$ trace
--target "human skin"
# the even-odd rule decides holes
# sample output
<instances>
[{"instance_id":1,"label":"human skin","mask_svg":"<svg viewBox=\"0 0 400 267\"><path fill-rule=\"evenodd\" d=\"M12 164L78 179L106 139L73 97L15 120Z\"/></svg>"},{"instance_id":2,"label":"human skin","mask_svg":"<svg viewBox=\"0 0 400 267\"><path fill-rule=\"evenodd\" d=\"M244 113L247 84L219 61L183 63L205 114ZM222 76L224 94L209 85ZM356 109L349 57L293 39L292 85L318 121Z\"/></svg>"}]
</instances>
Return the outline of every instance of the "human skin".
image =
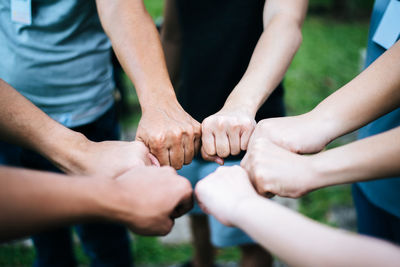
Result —
<instances>
[{"instance_id":1,"label":"human skin","mask_svg":"<svg viewBox=\"0 0 400 267\"><path fill-rule=\"evenodd\" d=\"M108 1L104 0L96 0L99 16L104 29L111 41L119 61L127 74L134 84L138 95L142 111L142 115L137 132L136 140L142 141L157 158L161 165L168 165L178 169L191 162L195 154L199 150L201 134L201 127L199 123L186 113L178 102L167 71L163 53L157 30L150 16L146 10L142 0L127 1L123 0Z\"/></svg>"},{"instance_id":2,"label":"human skin","mask_svg":"<svg viewBox=\"0 0 400 267\"><path fill-rule=\"evenodd\" d=\"M239 154L241 150L246 150L251 135L256 125L255 116L257 111L281 81L302 41L301 27L306 13L308 0L295 1L283 0L267 0L265 4L263 18L264 30L257 44L245 74L230 94L221 110L202 121L202 145L201 152L204 159L222 164L225 157Z\"/></svg>"},{"instance_id":3,"label":"human skin","mask_svg":"<svg viewBox=\"0 0 400 267\"><path fill-rule=\"evenodd\" d=\"M0 138L4 141L16 144L35 151L41 154L52 162L63 171L68 174L77 175L99 175L109 177L115 177L134 167L141 166L158 165L157 160L149 152L145 145L139 141L133 142L112 141L98 142L93 142L89 140L82 134L71 130L63 126L49 117L0 78L0 129Z\"/></svg>"},{"instance_id":4,"label":"human skin","mask_svg":"<svg viewBox=\"0 0 400 267\"><path fill-rule=\"evenodd\" d=\"M316 189L333 185L358 182L390 177L400 174L400 134L400 126L392 130L339 147L313 155L300 155L287 150L273 143L267 139L258 139L254 141L254 145L249 153L247 153L241 164L247 171L251 181L257 192L263 196L280 195L278 196L296 198Z\"/></svg>"},{"instance_id":5,"label":"human skin","mask_svg":"<svg viewBox=\"0 0 400 267\"><path fill-rule=\"evenodd\" d=\"M311 111L302 115L282 118L276 118L263 120L259 122L252 136L252 141L261 138L266 138L278 145L293 152L305 154L319 152L330 142L338 137L357 129L400 106L400 40L388 50L365 70L352 80L320 103ZM250 143L249 150L251 154L252 145Z\"/></svg>"},{"instance_id":6,"label":"human skin","mask_svg":"<svg viewBox=\"0 0 400 267\"><path fill-rule=\"evenodd\" d=\"M69 176L51 173L3 167L0 167L0 241L7 241L41 231L52 227L92 221L113 221L125 224L135 233L147 235L166 235L171 229L175 219L189 210L192 206L192 191L190 183L182 177L178 176L172 167L138 167L123 174L115 179L110 179L104 176L96 177Z\"/></svg>"},{"instance_id":7,"label":"human skin","mask_svg":"<svg viewBox=\"0 0 400 267\"><path fill-rule=\"evenodd\" d=\"M214 216L221 222L229 226L235 226L241 228L256 241L290 266L378 266L397 266L400 259L400 248L384 241L339 230L318 223L258 195L250 181L245 170L238 166L232 167L221 167L215 172L198 183L195 190L197 199L204 211Z\"/></svg>"},{"instance_id":8,"label":"human skin","mask_svg":"<svg viewBox=\"0 0 400 267\"><path fill-rule=\"evenodd\" d=\"M321 151L329 142L342 135L358 128L395 109L400 106L400 41L393 46L358 76L324 100L310 112L302 115L290 117L269 119L259 122L254 132L246 155L241 165L247 170L258 192L263 195L272 193L283 196L298 197L312 190L329 185L355 182L377 178L390 177L390 172L398 163L398 129L376 138L368 139L363 147L364 141L310 157L301 157L283 151L269 143L274 144L295 153L315 153ZM295 166L300 166L297 172L304 173L304 176L295 176L295 168L282 169L290 162ZM374 147L373 153L367 147ZM364 152L365 156L359 155L360 151ZM289 180L295 183L289 186ZM303 166L296 164L303 161ZM372 173L371 168L376 168ZM360 171L355 173L355 169Z\"/></svg>"}]
</instances>

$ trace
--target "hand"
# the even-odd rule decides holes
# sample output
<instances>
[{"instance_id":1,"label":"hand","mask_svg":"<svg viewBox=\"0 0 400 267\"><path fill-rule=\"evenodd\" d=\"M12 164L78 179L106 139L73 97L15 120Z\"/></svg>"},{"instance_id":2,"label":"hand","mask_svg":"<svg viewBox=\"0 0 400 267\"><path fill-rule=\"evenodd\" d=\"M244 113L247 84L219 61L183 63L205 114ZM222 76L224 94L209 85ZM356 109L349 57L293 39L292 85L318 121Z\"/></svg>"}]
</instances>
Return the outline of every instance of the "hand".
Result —
<instances>
[{"instance_id":1,"label":"hand","mask_svg":"<svg viewBox=\"0 0 400 267\"><path fill-rule=\"evenodd\" d=\"M202 150L201 148L202 155L205 160L214 161L224 164L221 158L225 158L231 155L238 155L242 150L246 150L251 135L256 124L253 116L244 112L227 110L222 109L222 110L215 114L206 118L202 123Z\"/></svg>"},{"instance_id":2,"label":"hand","mask_svg":"<svg viewBox=\"0 0 400 267\"><path fill-rule=\"evenodd\" d=\"M135 167L155 165L155 166L159 166L157 159L152 155L150 153L148 149L142 142L136 141L132 142L116 141L92 142L85 138L80 142L74 154L73 158L69 159L69 165L57 164L62 170L69 174L82 175L109 177L113 178ZM68 150L72 148L64 148Z\"/></svg>"},{"instance_id":3,"label":"hand","mask_svg":"<svg viewBox=\"0 0 400 267\"><path fill-rule=\"evenodd\" d=\"M133 232L144 235L166 235L171 229L174 223L174 219L181 216L192 208L193 204L192 188L190 182L186 179L177 175L175 169L168 167L163 167L159 168L153 167L139 167L127 172L120 176L115 180L114 194L107 196L112 204L111 209L113 214L117 214L118 220L128 225Z\"/></svg>"},{"instance_id":4,"label":"hand","mask_svg":"<svg viewBox=\"0 0 400 267\"><path fill-rule=\"evenodd\" d=\"M143 142L157 158L162 166L166 165L179 169L185 164L189 164L198 150L200 145L201 128L199 123L183 110L179 104L170 104L170 106L165 108L159 108L157 107L144 111L138 127L136 139Z\"/></svg>"},{"instance_id":5,"label":"hand","mask_svg":"<svg viewBox=\"0 0 400 267\"><path fill-rule=\"evenodd\" d=\"M328 121L321 121L311 113L307 113L299 116L286 117L261 120L257 125L250 142L249 149L252 149L253 145L250 143L254 140L266 138L277 145L282 147L295 153L307 154L320 152L333 138L332 131Z\"/></svg>"},{"instance_id":6,"label":"hand","mask_svg":"<svg viewBox=\"0 0 400 267\"><path fill-rule=\"evenodd\" d=\"M235 219L235 212L239 204L244 200L248 198L257 197L257 194L252 186L244 169L238 166L233 166L231 167L219 167L216 171L197 183L195 190L196 197L203 211L214 216L222 223L228 226L233 226Z\"/></svg>"},{"instance_id":7,"label":"hand","mask_svg":"<svg viewBox=\"0 0 400 267\"><path fill-rule=\"evenodd\" d=\"M299 155L284 149L266 139L257 139L252 142L252 147L247 152L241 163L242 167L247 170L249 176L252 183L260 195L268 197L275 195L296 198L305 194L311 190L311 186L317 175L311 163L311 157Z\"/></svg>"}]
</instances>

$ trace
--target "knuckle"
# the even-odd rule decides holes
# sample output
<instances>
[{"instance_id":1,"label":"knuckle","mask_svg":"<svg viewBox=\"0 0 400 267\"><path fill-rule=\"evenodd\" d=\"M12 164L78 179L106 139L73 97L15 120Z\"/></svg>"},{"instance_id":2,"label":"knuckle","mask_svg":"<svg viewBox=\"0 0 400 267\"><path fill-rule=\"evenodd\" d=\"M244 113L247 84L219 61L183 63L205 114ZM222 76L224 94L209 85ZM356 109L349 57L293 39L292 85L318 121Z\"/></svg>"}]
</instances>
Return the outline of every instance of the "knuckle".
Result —
<instances>
[{"instance_id":1,"label":"knuckle","mask_svg":"<svg viewBox=\"0 0 400 267\"><path fill-rule=\"evenodd\" d=\"M185 131L185 130L178 128L176 129L172 131L171 130L170 136L175 140L179 140L181 139L183 134Z\"/></svg>"},{"instance_id":2,"label":"knuckle","mask_svg":"<svg viewBox=\"0 0 400 267\"><path fill-rule=\"evenodd\" d=\"M168 234L171 230L173 226L173 224L174 224L172 220L169 220L162 225L164 226L160 229L160 233L159 231L160 236L164 236Z\"/></svg>"},{"instance_id":3,"label":"knuckle","mask_svg":"<svg viewBox=\"0 0 400 267\"><path fill-rule=\"evenodd\" d=\"M220 157L224 158L229 156L230 152L227 148L222 148L218 149L217 155Z\"/></svg>"},{"instance_id":4,"label":"knuckle","mask_svg":"<svg viewBox=\"0 0 400 267\"><path fill-rule=\"evenodd\" d=\"M216 124L215 122L216 129L220 130L224 130L226 128L226 124L224 120L220 119L217 119Z\"/></svg>"},{"instance_id":5,"label":"knuckle","mask_svg":"<svg viewBox=\"0 0 400 267\"><path fill-rule=\"evenodd\" d=\"M164 135L160 135L156 137L155 137L150 140L150 144L152 148L158 151L158 150L162 150L165 146L165 137Z\"/></svg>"}]
</instances>

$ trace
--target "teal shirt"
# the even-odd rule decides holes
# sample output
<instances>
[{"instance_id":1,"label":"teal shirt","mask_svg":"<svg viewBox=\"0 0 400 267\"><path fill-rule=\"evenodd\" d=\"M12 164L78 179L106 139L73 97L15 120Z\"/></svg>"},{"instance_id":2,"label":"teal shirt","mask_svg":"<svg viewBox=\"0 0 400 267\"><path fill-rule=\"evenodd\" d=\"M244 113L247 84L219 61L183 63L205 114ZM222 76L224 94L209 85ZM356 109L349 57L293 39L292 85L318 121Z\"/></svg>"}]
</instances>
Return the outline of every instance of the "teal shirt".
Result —
<instances>
[{"instance_id":1,"label":"teal shirt","mask_svg":"<svg viewBox=\"0 0 400 267\"><path fill-rule=\"evenodd\" d=\"M112 106L114 85L112 77L112 70L110 50L111 45L100 24L94 0L32 0L32 25L23 25L12 21L10 8L11 0L0 0L0 77L10 84L31 101L54 119L69 127L74 127L92 122L104 113Z\"/></svg>"},{"instance_id":2,"label":"teal shirt","mask_svg":"<svg viewBox=\"0 0 400 267\"><path fill-rule=\"evenodd\" d=\"M359 183L358 184L368 199L377 206L398 217L400 217L400 176L391 178L367 182ZM374 34L390 1L391 0L376 0L371 20L366 63L366 67L376 60L378 57L386 51L384 48L372 41L372 37ZM384 116L364 127L359 132L359 137L362 138L381 133L396 127L400 125L400 109L398 109Z\"/></svg>"}]
</instances>

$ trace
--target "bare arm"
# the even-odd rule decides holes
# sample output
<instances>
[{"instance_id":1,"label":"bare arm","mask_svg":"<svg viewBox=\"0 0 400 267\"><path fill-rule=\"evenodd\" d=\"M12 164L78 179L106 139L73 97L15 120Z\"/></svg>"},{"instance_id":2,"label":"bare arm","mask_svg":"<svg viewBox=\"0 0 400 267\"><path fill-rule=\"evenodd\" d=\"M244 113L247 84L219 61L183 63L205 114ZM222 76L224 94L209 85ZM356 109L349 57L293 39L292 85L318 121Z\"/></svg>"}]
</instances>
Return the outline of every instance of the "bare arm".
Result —
<instances>
[{"instance_id":1,"label":"bare arm","mask_svg":"<svg viewBox=\"0 0 400 267\"><path fill-rule=\"evenodd\" d=\"M341 231L322 225L275 203L256 194L244 170L239 167L222 167L198 183L196 187L196 195L201 207L207 212L215 217L224 224L241 228L256 241L289 265L295 266L396 266L400 259L400 248L386 242Z\"/></svg>"},{"instance_id":2,"label":"bare arm","mask_svg":"<svg viewBox=\"0 0 400 267\"><path fill-rule=\"evenodd\" d=\"M137 168L128 172L114 180L101 177L68 177L64 175L10 168L0 167L0 242L31 234L52 227L80 222L99 220L117 221L125 224L130 227L132 231L142 234L167 234L173 226L173 219L180 216L191 208L192 190L188 180L178 176L171 168L153 168L149 167ZM143 198L148 200L143 202Z\"/></svg>"},{"instance_id":3,"label":"bare arm","mask_svg":"<svg viewBox=\"0 0 400 267\"><path fill-rule=\"evenodd\" d=\"M320 151L332 140L344 134L357 129L400 106L400 40L394 46L387 51L365 70L351 81L321 102L320 104L311 111L302 115L290 117L269 119L259 122L254 133L253 138L255 140L259 138L267 138L278 145L297 153L315 153Z\"/></svg>"},{"instance_id":4,"label":"bare arm","mask_svg":"<svg viewBox=\"0 0 400 267\"><path fill-rule=\"evenodd\" d=\"M257 111L281 81L301 43L302 39L301 28L306 12L308 1L306 0L297 1L279 0L267 0L265 4L263 18L264 30L259 40L251 58L249 65L244 75L241 80L233 90L226 101L223 108L217 113L205 119L202 124L202 139L203 145L202 150L204 158L211 160L216 159L213 156L225 157L238 154L242 150L246 150L250 136L255 126L255 116Z\"/></svg>"},{"instance_id":5,"label":"bare arm","mask_svg":"<svg viewBox=\"0 0 400 267\"><path fill-rule=\"evenodd\" d=\"M130 1L120 0L111 1L105 0L97 0L97 6L102 24L107 34L110 38L119 60L125 71L136 87L142 110L142 117L138 128L137 139L143 142L158 159L162 165L170 165L178 169L184 164L190 163L199 145L200 135L200 125L183 110L177 100L167 71L163 52L157 30L146 9L142 0L134 0Z\"/></svg>"},{"instance_id":6,"label":"bare arm","mask_svg":"<svg viewBox=\"0 0 400 267\"><path fill-rule=\"evenodd\" d=\"M364 139L336 148L310 156L299 155L283 148L273 143L267 139L260 139L256 140L246 155L241 164L247 171L252 182L258 193L264 196L273 194L285 197L299 197L311 191L319 188L333 185L363 181L382 178L392 177L400 174L400 132L400 126L390 131Z\"/></svg>"},{"instance_id":7,"label":"bare arm","mask_svg":"<svg viewBox=\"0 0 400 267\"><path fill-rule=\"evenodd\" d=\"M0 139L37 151L51 161L62 170L69 174L86 175L94 175L99 174L105 176L114 177L126 171L135 166L139 166L157 164L157 161L151 157L147 148L141 142L121 142L117 141L101 142L97 143L89 141L86 137L79 133L71 130L65 127L53 120L1 79L0 80Z\"/></svg>"}]
</instances>

